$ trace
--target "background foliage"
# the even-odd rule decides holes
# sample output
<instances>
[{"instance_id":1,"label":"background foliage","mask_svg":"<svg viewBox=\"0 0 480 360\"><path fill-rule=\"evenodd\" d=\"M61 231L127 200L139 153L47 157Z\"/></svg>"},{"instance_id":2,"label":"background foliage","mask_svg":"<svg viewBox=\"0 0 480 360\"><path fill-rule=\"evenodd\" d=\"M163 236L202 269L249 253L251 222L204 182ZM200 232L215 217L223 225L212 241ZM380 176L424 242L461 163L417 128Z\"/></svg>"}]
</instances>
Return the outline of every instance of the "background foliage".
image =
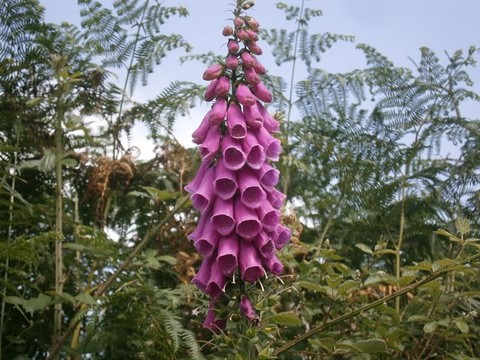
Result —
<instances>
[{"instance_id":1,"label":"background foliage","mask_svg":"<svg viewBox=\"0 0 480 360\"><path fill-rule=\"evenodd\" d=\"M182 147L171 134L175 120L201 101L203 85L186 82L171 83L152 102L136 103L130 99L134 90L175 49L190 51L190 44L179 34L163 34L164 23L189 14L184 7L168 7L159 1L117 0L110 9L95 1L80 0L82 24L46 24L38 0L6 0L0 10L0 245L1 293L0 352L3 359L83 358L108 359L181 359L226 358L230 359L425 358L473 359L479 357L480 274L478 269L480 205L480 120L463 116L464 104L479 106L470 72L479 53L475 46L441 58L428 48L421 48L412 68L400 68L368 44L355 44L367 60L367 67L342 74L332 74L320 69L321 55L339 41L356 41L350 36L329 33L311 34L307 24L322 15L319 10L279 2L277 12L285 14L286 29L263 29L261 34L279 66L291 66L292 77L301 65L308 75L294 84L275 75L275 68L265 80L275 95L274 110L283 127L282 187L289 197L283 220L293 231L293 241L281 255L287 269L281 278L270 278L248 289L260 317L258 323L249 323L237 312L240 288L231 287L218 313L229 320L226 331L213 335L200 327L208 304L190 283L200 260L186 239L198 217L182 195L184 185L191 179L199 161L194 150ZM145 124L156 147L153 158L139 161L136 148L129 148L122 140L139 121ZM213 61L215 54L185 56L183 60ZM119 68L127 74L122 84L111 74ZM64 265L60 279L56 276L59 260Z\"/></svg>"}]
</instances>

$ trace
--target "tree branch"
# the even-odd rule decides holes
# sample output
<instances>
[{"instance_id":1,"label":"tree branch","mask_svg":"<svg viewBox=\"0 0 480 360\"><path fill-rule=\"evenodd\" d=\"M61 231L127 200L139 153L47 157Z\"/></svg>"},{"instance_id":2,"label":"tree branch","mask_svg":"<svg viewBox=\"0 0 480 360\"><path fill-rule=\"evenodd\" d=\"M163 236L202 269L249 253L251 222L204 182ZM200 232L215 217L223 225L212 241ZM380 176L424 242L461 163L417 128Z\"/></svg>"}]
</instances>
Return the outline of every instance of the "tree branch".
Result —
<instances>
[{"instance_id":1,"label":"tree branch","mask_svg":"<svg viewBox=\"0 0 480 360\"><path fill-rule=\"evenodd\" d=\"M135 247L125 260L109 278L104 283L100 285L95 293L95 296L100 296L104 294L108 288L130 264L135 257L140 253L153 238L154 236L189 200L189 196L186 195L178 201L174 208L156 225L149 230L144 236L142 241ZM72 323L68 329L59 340L52 348L51 352L47 358L47 360L52 360L59 353L61 348L81 320L80 318Z\"/></svg>"},{"instance_id":2,"label":"tree branch","mask_svg":"<svg viewBox=\"0 0 480 360\"><path fill-rule=\"evenodd\" d=\"M325 323L315 327L282 346L274 351L272 355L277 356L293 347L302 341L332 326L354 317L362 313L378 306L386 302L397 298L442 276L453 270L444 269L430 275L425 278L398 291L390 295L372 302L362 307L345 314ZM474 261L480 259L480 252L474 255L458 262L459 265L464 265Z\"/></svg>"}]
</instances>

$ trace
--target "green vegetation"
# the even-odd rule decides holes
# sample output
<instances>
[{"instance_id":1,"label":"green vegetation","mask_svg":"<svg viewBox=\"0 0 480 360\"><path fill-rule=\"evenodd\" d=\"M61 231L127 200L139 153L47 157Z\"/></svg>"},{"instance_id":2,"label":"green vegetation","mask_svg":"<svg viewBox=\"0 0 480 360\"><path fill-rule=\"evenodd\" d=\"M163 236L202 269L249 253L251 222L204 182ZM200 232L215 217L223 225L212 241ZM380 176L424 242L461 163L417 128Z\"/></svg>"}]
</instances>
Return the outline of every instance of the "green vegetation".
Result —
<instances>
[{"instance_id":1,"label":"green vegetation","mask_svg":"<svg viewBox=\"0 0 480 360\"><path fill-rule=\"evenodd\" d=\"M287 80L271 74L264 79L276 98L271 106L282 125L283 156L280 163L282 187L289 197L282 221L293 230L293 240L280 254L286 270L280 278L270 278L248 288L260 320L251 324L238 312L239 284L230 285L229 297L222 300L219 315L229 319L226 330L215 335L201 327L209 302L190 282L201 260L186 237L199 218L182 191L200 162L195 149L184 149L171 134L174 121L201 102L205 85L178 81L161 90L154 100L139 104L129 100L138 85L147 83L150 75L174 49L190 52L191 46L180 34L163 34L163 24L188 15L187 9L147 0L116 0L111 10L94 1L80 0L82 26L46 24L38 0L4 0L0 10L0 359L334 359L480 359L480 120L464 116L464 106L478 106L479 98L470 75L479 51L474 47L440 58L428 48L422 48L413 68L400 68L368 44L355 44L367 61L367 67L342 74L326 73L318 65L323 53L340 41L356 41L350 36L329 33L309 34L308 23L321 15L321 11L280 3L272 11L286 14L285 29L263 29L260 34L279 66L291 69ZM130 136L133 125L144 123L156 148L152 159L138 160L135 148L127 148L121 138ZM210 62L215 54L185 56L182 60ZM300 65L306 69L308 77L294 83ZM121 85L113 73L120 68L127 71Z\"/></svg>"}]
</instances>

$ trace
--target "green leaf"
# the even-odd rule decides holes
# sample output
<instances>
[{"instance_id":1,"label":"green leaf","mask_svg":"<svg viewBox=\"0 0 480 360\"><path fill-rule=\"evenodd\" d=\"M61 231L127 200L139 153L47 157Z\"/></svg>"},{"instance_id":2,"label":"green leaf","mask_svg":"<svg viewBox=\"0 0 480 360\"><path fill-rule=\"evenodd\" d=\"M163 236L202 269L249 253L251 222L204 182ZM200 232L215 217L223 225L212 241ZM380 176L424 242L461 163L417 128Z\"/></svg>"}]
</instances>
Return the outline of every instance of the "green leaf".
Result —
<instances>
[{"instance_id":1,"label":"green leaf","mask_svg":"<svg viewBox=\"0 0 480 360\"><path fill-rule=\"evenodd\" d=\"M468 220L463 218L457 218L455 222L455 226L458 232L464 235L469 233L471 229L470 228L470 224Z\"/></svg>"},{"instance_id":2,"label":"green leaf","mask_svg":"<svg viewBox=\"0 0 480 360\"><path fill-rule=\"evenodd\" d=\"M319 339L308 339L308 342L313 346L326 351L329 352L333 351L335 346L335 340L332 338L323 338Z\"/></svg>"},{"instance_id":3,"label":"green leaf","mask_svg":"<svg viewBox=\"0 0 480 360\"><path fill-rule=\"evenodd\" d=\"M435 272L443 270L449 270L460 269L464 268L464 266L459 264L455 261L451 259L445 258L447 259L441 259L434 262L432 266L432 271Z\"/></svg>"},{"instance_id":4,"label":"green leaf","mask_svg":"<svg viewBox=\"0 0 480 360\"><path fill-rule=\"evenodd\" d=\"M37 297L28 299L24 299L19 297L12 296L8 296L5 298L7 303L17 304L23 307L27 311L37 311L42 310L47 307L53 303L53 299L49 296L42 293Z\"/></svg>"},{"instance_id":5,"label":"green leaf","mask_svg":"<svg viewBox=\"0 0 480 360\"><path fill-rule=\"evenodd\" d=\"M359 284L357 281L351 280L347 280L338 286L337 291L338 295L343 295L353 289L358 288Z\"/></svg>"},{"instance_id":6,"label":"green leaf","mask_svg":"<svg viewBox=\"0 0 480 360\"><path fill-rule=\"evenodd\" d=\"M143 186L141 188L147 191L151 198L157 201L163 201L178 197L178 192L170 192L166 190L161 190L153 187Z\"/></svg>"},{"instance_id":7,"label":"green leaf","mask_svg":"<svg viewBox=\"0 0 480 360\"><path fill-rule=\"evenodd\" d=\"M468 323L463 320L459 319L455 319L454 322L455 326L459 329L461 333L466 334L470 333L469 332L469 327Z\"/></svg>"},{"instance_id":8,"label":"green leaf","mask_svg":"<svg viewBox=\"0 0 480 360\"><path fill-rule=\"evenodd\" d=\"M274 315L266 319L266 323L284 326L296 326L301 325L302 322L300 318L295 314L291 312L283 312Z\"/></svg>"},{"instance_id":9,"label":"green leaf","mask_svg":"<svg viewBox=\"0 0 480 360\"><path fill-rule=\"evenodd\" d=\"M87 304L92 306L96 304L94 297L87 293L82 293L76 296L75 295L75 300L78 302Z\"/></svg>"},{"instance_id":10,"label":"green leaf","mask_svg":"<svg viewBox=\"0 0 480 360\"><path fill-rule=\"evenodd\" d=\"M437 229L439 230L435 231L436 234L441 235L447 237L454 237L456 236L443 229Z\"/></svg>"},{"instance_id":11,"label":"green leaf","mask_svg":"<svg viewBox=\"0 0 480 360\"><path fill-rule=\"evenodd\" d=\"M398 283L400 287L404 287L411 284L417 277L416 275L404 275L399 279Z\"/></svg>"},{"instance_id":12,"label":"green leaf","mask_svg":"<svg viewBox=\"0 0 480 360\"><path fill-rule=\"evenodd\" d=\"M316 284L304 281L300 281L302 282L298 282L298 286L302 287L302 288L318 292L322 293L326 293L327 291L326 287Z\"/></svg>"},{"instance_id":13,"label":"green leaf","mask_svg":"<svg viewBox=\"0 0 480 360\"><path fill-rule=\"evenodd\" d=\"M65 167L69 168L73 168L78 165L78 161L72 158L64 158L62 161L62 163Z\"/></svg>"},{"instance_id":14,"label":"green leaf","mask_svg":"<svg viewBox=\"0 0 480 360\"><path fill-rule=\"evenodd\" d=\"M431 321L433 322L426 323L423 328L423 329L425 333L430 333L434 332L437 327L437 322L435 321Z\"/></svg>"},{"instance_id":15,"label":"green leaf","mask_svg":"<svg viewBox=\"0 0 480 360\"><path fill-rule=\"evenodd\" d=\"M411 315L407 320L407 322L427 322L431 320L429 317L422 315Z\"/></svg>"},{"instance_id":16,"label":"green leaf","mask_svg":"<svg viewBox=\"0 0 480 360\"><path fill-rule=\"evenodd\" d=\"M353 346L357 349L359 349L361 353L367 353L371 354L378 353L382 353L386 352L387 348L385 341L381 339L370 339L368 340L361 340L354 343Z\"/></svg>"},{"instance_id":17,"label":"green leaf","mask_svg":"<svg viewBox=\"0 0 480 360\"><path fill-rule=\"evenodd\" d=\"M365 244L361 243L357 243L354 245L362 251L368 254L373 255L373 251Z\"/></svg>"},{"instance_id":18,"label":"green leaf","mask_svg":"<svg viewBox=\"0 0 480 360\"><path fill-rule=\"evenodd\" d=\"M74 297L68 293L64 292L61 294L59 294L52 290L53 291L47 291L46 293L53 297L55 299L57 299L61 302L65 303L69 303L73 304L76 302Z\"/></svg>"},{"instance_id":19,"label":"green leaf","mask_svg":"<svg viewBox=\"0 0 480 360\"><path fill-rule=\"evenodd\" d=\"M413 266L410 266L406 269L410 270L414 270L427 271L431 272L432 270L432 263L428 261L422 261Z\"/></svg>"},{"instance_id":20,"label":"green leaf","mask_svg":"<svg viewBox=\"0 0 480 360\"><path fill-rule=\"evenodd\" d=\"M38 164L38 169L43 172L48 172L52 171L55 167L56 161L56 154L50 149L45 149L44 155L40 160Z\"/></svg>"},{"instance_id":21,"label":"green leaf","mask_svg":"<svg viewBox=\"0 0 480 360\"><path fill-rule=\"evenodd\" d=\"M354 342L348 341L343 341L337 344L335 348L342 349L347 349L355 353L367 353L371 354L378 353L383 353L387 351L387 347L385 341L381 339L371 339L367 340L362 340Z\"/></svg>"},{"instance_id":22,"label":"green leaf","mask_svg":"<svg viewBox=\"0 0 480 360\"><path fill-rule=\"evenodd\" d=\"M166 255L162 255L157 257L160 262L164 262L170 265L176 265L177 261L177 259L171 256Z\"/></svg>"},{"instance_id":23,"label":"green leaf","mask_svg":"<svg viewBox=\"0 0 480 360\"><path fill-rule=\"evenodd\" d=\"M377 273L373 274L367 278L364 282L364 285L367 286L379 283L386 283L390 285L398 285L398 281L393 275L385 273L384 271L378 271Z\"/></svg>"}]
</instances>

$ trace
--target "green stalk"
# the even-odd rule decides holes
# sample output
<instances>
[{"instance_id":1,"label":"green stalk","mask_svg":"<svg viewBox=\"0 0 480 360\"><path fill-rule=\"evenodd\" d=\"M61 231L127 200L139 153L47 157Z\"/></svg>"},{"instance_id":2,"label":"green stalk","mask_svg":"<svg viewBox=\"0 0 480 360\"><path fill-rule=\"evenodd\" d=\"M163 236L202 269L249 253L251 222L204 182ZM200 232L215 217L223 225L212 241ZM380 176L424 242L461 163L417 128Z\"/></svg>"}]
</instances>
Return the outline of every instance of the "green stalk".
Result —
<instances>
[{"instance_id":1,"label":"green stalk","mask_svg":"<svg viewBox=\"0 0 480 360\"><path fill-rule=\"evenodd\" d=\"M405 171L405 175L402 181L401 195L400 204L401 208L399 230L398 241L396 245L395 254L395 272L397 280L401 278L401 250L403 243L404 239L405 217L405 210L406 186L407 179L410 171L410 161L407 161ZM400 297L395 298L395 309L398 315L400 313Z\"/></svg>"},{"instance_id":2,"label":"green stalk","mask_svg":"<svg viewBox=\"0 0 480 360\"><path fill-rule=\"evenodd\" d=\"M56 181L55 200L55 230L56 234L55 243L55 292L57 296L61 296L63 292L64 279L63 274L63 253L62 249L63 239L63 177L62 170L63 148L63 133L62 126L64 115L64 107L62 103L62 93L60 93L57 105L57 115L55 121L55 177ZM62 303L60 302L54 305L54 342L58 341L61 336L62 326Z\"/></svg>"},{"instance_id":3,"label":"green stalk","mask_svg":"<svg viewBox=\"0 0 480 360\"><path fill-rule=\"evenodd\" d=\"M115 160L117 156L116 149L116 140L119 133L118 129L116 127L120 121L122 114L125 100L125 96L130 76L133 63L135 58L136 52L137 47L140 39L140 33L142 26L149 4L149 0L147 0L145 6L140 23L137 24L138 28L135 37L135 41L133 49L131 58L129 64L127 68L127 72L124 84L118 113L117 124L113 124L115 128L113 134L113 154L112 158Z\"/></svg>"},{"instance_id":4,"label":"green stalk","mask_svg":"<svg viewBox=\"0 0 480 360\"><path fill-rule=\"evenodd\" d=\"M451 272L453 270L444 269L430 275L423 279L401 289L390 295L372 302L362 307L345 314L323 324L319 325L281 346L281 347L274 351L273 355L276 356L290 349L299 343L328 328L352 318L360 314L399 297L408 293L442 276ZM476 254L458 262L459 265L464 265L480 259L480 252Z\"/></svg>"},{"instance_id":5,"label":"green stalk","mask_svg":"<svg viewBox=\"0 0 480 360\"><path fill-rule=\"evenodd\" d=\"M295 75L297 58L298 46L298 42L301 24L301 20L303 16L305 1L306 0L302 0L301 8L298 19L297 24L297 28L295 36L294 46L294 50L292 66L290 81L290 85L288 103L288 107L287 116L285 122L285 154L286 164L283 176L284 178L284 186L283 191L286 196L287 194L290 181L290 158L289 137L291 117L291 113L293 108L293 87Z\"/></svg>"},{"instance_id":6,"label":"green stalk","mask_svg":"<svg viewBox=\"0 0 480 360\"><path fill-rule=\"evenodd\" d=\"M11 189L9 200L9 219L7 239L7 244L10 244L12 239L13 208L15 199L14 194L16 186L16 181L18 158L18 154L17 150L19 147L19 128L17 125L16 130L16 142L14 154L13 163L14 172L12 176ZM2 359L3 339L4 325L5 313L7 290L8 275L9 261L9 257L7 256L5 263L4 285L2 293L1 313L0 318L0 360Z\"/></svg>"}]
</instances>

